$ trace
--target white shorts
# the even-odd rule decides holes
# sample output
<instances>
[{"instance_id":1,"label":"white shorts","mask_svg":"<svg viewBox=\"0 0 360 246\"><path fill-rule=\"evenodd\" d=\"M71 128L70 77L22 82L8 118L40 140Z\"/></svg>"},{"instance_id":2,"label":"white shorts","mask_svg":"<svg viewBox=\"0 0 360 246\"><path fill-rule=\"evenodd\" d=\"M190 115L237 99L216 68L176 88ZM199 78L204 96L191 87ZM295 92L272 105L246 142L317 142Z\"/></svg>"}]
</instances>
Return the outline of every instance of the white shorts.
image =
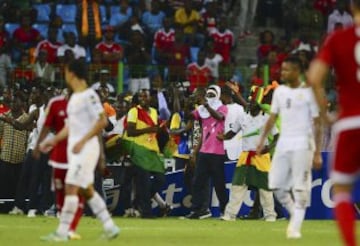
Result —
<instances>
[{"instance_id":1,"label":"white shorts","mask_svg":"<svg viewBox=\"0 0 360 246\"><path fill-rule=\"evenodd\" d=\"M271 168L269 172L269 189L300 190L311 190L312 174L311 169L314 155L314 151L310 150L283 151L278 151L276 150L272 160L272 164Z\"/></svg>"},{"instance_id":2,"label":"white shorts","mask_svg":"<svg viewBox=\"0 0 360 246\"><path fill-rule=\"evenodd\" d=\"M68 170L66 175L65 182L67 184L75 185L82 188L86 188L90 185L94 183L94 172L98 162L100 154L100 146L97 137L95 137L87 142L79 154L74 154L72 151L74 144L68 144L68 151L67 149L68 157Z\"/></svg>"}]
</instances>

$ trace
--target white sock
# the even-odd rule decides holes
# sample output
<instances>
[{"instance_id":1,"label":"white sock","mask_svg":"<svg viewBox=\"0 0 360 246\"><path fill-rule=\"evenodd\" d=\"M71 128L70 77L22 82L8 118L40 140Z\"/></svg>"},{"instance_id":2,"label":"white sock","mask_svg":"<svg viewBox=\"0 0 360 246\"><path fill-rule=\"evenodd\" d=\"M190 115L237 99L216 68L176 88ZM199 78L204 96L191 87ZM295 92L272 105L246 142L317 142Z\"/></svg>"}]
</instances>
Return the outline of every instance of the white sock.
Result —
<instances>
[{"instance_id":1,"label":"white sock","mask_svg":"<svg viewBox=\"0 0 360 246\"><path fill-rule=\"evenodd\" d=\"M290 192L283 190L275 190L274 193L279 202L285 207L288 212L290 216L290 219L293 215L294 211L294 206L295 208L294 202L290 194Z\"/></svg>"},{"instance_id":2,"label":"white sock","mask_svg":"<svg viewBox=\"0 0 360 246\"><path fill-rule=\"evenodd\" d=\"M290 222L290 228L295 231L298 232L302 231L301 230L302 224L304 220L305 214L305 209L303 208L295 208L294 211L293 215Z\"/></svg>"},{"instance_id":3,"label":"white sock","mask_svg":"<svg viewBox=\"0 0 360 246\"><path fill-rule=\"evenodd\" d=\"M106 205L104 201L96 191L91 199L89 199L88 202L87 202L92 211L96 216L103 224L104 229L107 230L111 229L114 225L114 223L107 209Z\"/></svg>"},{"instance_id":4,"label":"white sock","mask_svg":"<svg viewBox=\"0 0 360 246\"><path fill-rule=\"evenodd\" d=\"M166 207L166 203L159 194L160 193L155 193L155 196L154 194L153 198L159 206L160 208L164 208Z\"/></svg>"},{"instance_id":5,"label":"white sock","mask_svg":"<svg viewBox=\"0 0 360 246\"><path fill-rule=\"evenodd\" d=\"M62 209L60 219L60 223L57 229L56 233L61 236L65 237L68 235L69 227L73 220L78 207L79 199L77 195L69 195L65 196L64 204Z\"/></svg>"}]
</instances>

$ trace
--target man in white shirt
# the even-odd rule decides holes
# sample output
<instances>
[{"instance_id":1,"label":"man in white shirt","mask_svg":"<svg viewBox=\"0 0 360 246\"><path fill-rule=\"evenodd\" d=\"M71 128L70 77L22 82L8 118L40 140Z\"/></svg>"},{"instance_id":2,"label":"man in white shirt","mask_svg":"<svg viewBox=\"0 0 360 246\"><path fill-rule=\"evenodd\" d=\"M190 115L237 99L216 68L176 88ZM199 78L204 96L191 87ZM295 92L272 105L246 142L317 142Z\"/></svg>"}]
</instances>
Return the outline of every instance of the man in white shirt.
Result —
<instances>
[{"instance_id":1,"label":"man in white shirt","mask_svg":"<svg viewBox=\"0 0 360 246\"><path fill-rule=\"evenodd\" d=\"M346 3L342 0L337 0L337 4L335 9L334 10L329 16L328 21L327 32L329 33L333 32L336 28L336 27L340 25L341 27L345 28L353 25L353 19L351 15L351 14L346 11Z\"/></svg>"},{"instance_id":2,"label":"man in white shirt","mask_svg":"<svg viewBox=\"0 0 360 246\"><path fill-rule=\"evenodd\" d=\"M219 67L222 61L223 61L223 57L219 54L214 51L214 41L210 40L207 44L206 56L205 61L205 65L206 65L210 68L211 74L213 81L217 82L217 81L219 78Z\"/></svg>"},{"instance_id":3,"label":"man in white shirt","mask_svg":"<svg viewBox=\"0 0 360 246\"><path fill-rule=\"evenodd\" d=\"M249 185L250 186L259 188L260 202L263 208L264 215L264 219L269 222L274 222L276 219L276 213L274 209L274 204L273 193L269 191L268 182L268 173L271 166L269 150L272 148L268 146L261 153L257 154L256 149L260 136L260 131L263 127L269 115L263 113L257 103L253 101L250 105L250 110L249 114L245 115L239 124L243 130L242 147L242 151L239 157L232 180L232 185L230 191L230 197L224 213L221 219L227 221L234 221L236 218L247 193ZM277 135L277 129L274 127L271 132L273 136Z\"/></svg>"},{"instance_id":4,"label":"man in white shirt","mask_svg":"<svg viewBox=\"0 0 360 246\"><path fill-rule=\"evenodd\" d=\"M95 90L99 90L100 87L107 87L109 91L109 92L112 96L115 92L114 86L109 83L110 81L110 71L106 69L101 69L99 72L99 81L95 83L90 87Z\"/></svg>"},{"instance_id":5,"label":"man in white shirt","mask_svg":"<svg viewBox=\"0 0 360 246\"><path fill-rule=\"evenodd\" d=\"M85 59L86 57L86 52L85 48L81 46L76 43L76 38L75 33L71 32L67 32L65 37L66 39L66 43L59 47L57 51L57 55L61 63L62 62L63 62L66 50L70 50L73 52L75 60L76 59Z\"/></svg>"},{"instance_id":6,"label":"man in white shirt","mask_svg":"<svg viewBox=\"0 0 360 246\"><path fill-rule=\"evenodd\" d=\"M311 89L302 85L300 78L302 71L301 61L296 57L289 57L282 63L281 78L288 85L281 85L275 90L272 101L271 113L264 130L257 148L259 154L262 150L267 136L273 127L278 116L281 117L281 126L280 135L272 162L272 166L269 175L269 188L273 189L278 199L288 211L290 215L290 221L287 230L287 238L292 239L296 239L301 238L301 228L305 215L306 206L308 202L311 189L311 168L313 162L314 168L321 168L321 136L319 115L319 111L317 106ZM293 199L291 195L292 190Z\"/></svg>"},{"instance_id":7,"label":"man in white shirt","mask_svg":"<svg viewBox=\"0 0 360 246\"><path fill-rule=\"evenodd\" d=\"M222 93L221 98L222 102L226 105L228 109L228 113L225 119L224 133L225 133L224 139L226 139L224 142L224 146L227 156L228 160L237 160L242 150L242 142L241 138L242 130L245 119L247 116L244 110L243 106L240 105L234 102L232 96L232 90L226 86L222 88Z\"/></svg>"},{"instance_id":8,"label":"man in white shirt","mask_svg":"<svg viewBox=\"0 0 360 246\"><path fill-rule=\"evenodd\" d=\"M67 237L70 224L74 217L78 206L79 200L78 194L82 194L86 200L93 213L101 220L104 228L104 237L108 239L113 239L119 234L120 230L114 223L106 207L105 203L98 193L94 189L94 172L100 156L100 145L98 137L107 124L105 113L99 98L95 91L88 87L86 82L87 74L87 68L85 62L78 60L74 60L68 64L65 70L65 79L69 87L72 89L73 93L69 100L67 109L68 119L67 125L53 138L41 144L41 150L46 152L63 139L68 138L67 154L69 166L65 181L65 199L60 218L60 223L55 233L50 234L41 238L42 240L56 242L69 240Z\"/></svg>"}]
</instances>

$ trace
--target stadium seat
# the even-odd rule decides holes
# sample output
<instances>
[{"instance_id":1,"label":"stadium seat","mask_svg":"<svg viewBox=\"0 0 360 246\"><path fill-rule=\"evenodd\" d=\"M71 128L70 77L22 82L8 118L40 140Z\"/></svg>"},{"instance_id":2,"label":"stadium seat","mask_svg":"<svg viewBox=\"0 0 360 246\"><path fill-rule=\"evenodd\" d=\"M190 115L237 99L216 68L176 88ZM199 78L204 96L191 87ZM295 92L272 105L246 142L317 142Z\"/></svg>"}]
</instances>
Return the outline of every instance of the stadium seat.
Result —
<instances>
[{"instance_id":1,"label":"stadium seat","mask_svg":"<svg viewBox=\"0 0 360 246\"><path fill-rule=\"evenodd\" d=\"M75 4L60 4L56 5L56 15L60 16L62 19L64 23L75 23L76 19L77 7Z\"/></svg>"},{"instance_id":2,"label":"stadium seat","mask_svg":"<svg viewBox=\"0 0 360 246\"><path fill-rule=\"evenodd\" d=\"M46 39L47 38L48 30L48 24L40 23L35 23L32 27L36 29L40 32L41 36Z\"/></svg>"},{"instance_id":3,"label":"stadium seat","mask_svg":"<svg viewBox=\"0 0 360 246\"><path fill-rule=\"evenodd\" d=\"M110 6L110 17L119 12L120 10L120 6L116 5L114 6Z\"/></svg>"},{"instance_id":4,"label":"stadium seat","mask_svg":"<svg viewBox=\"0 0 360 246\"><path fill-rule=\"evenodd\" d=\"M10 36L12 36L14 31L20 26L19 23L6 23L5 26L6 31L8 32Z\"/></svg>"},{"instance_id":5,"label":"stadium seat","mask_svg":"<svg viewBox=\"0 0 360 246\"><path fill-rule=\"evenodd\" d=\"M74 32L77 37L78 37L78 32L75 24L63 24L62 27L62 31L65 32Z\"/></svg>"},{"instance_id":6,"label":"stadium seat","mask_svg":"<svg viewBox=\"0 0 360 246\"><path fill-rule=\"evenodd\" d=\"M37 22L48 22L50 21L51 9L50 5L48 4L36 4L32 6L37 10Z\"/></svg>"},{"instance_id":7,"label":"stadium seat","mask_svg":"<svg viewBox=\"0 0 360 246\"><path fill-rule=\"evenodd\" d=\"M191 62L196 62L197 60L198 53L200 49L199 47L190 47Z\"/></svg>"},{"instance_id":8,"label":"stadium seat","mask_svg":"<svg viewBox=\"0 0 360 246\"><path fill-rule=\"evenodd\" d=\"M114 14L119 13L120 9L120 6L118 5L113 5L115 6L111 6L110 9L110 19ZM127 11L127 15L132 16L132 14L133 12L131 7L128 7Z\"/></svg>"},{"instance_id":9,"label":"stadium seat","mask_svg":"<svg viewBox=\"0 0 360 246\"><path fill-rule=\"evenodd\" d=\"M108 24L108 21L106 7L104 5L100 5L99 9L100 7L101 20L101 22L104 26L104 24Z\"/></svg>"}]
</instances>

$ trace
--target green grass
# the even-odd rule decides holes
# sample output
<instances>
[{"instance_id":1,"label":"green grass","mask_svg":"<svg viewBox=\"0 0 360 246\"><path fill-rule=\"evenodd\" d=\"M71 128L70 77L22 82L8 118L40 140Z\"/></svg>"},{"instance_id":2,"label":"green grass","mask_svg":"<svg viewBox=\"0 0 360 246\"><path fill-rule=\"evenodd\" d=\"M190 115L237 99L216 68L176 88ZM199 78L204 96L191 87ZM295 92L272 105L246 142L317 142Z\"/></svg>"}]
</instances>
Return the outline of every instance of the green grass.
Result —
<instances>
[{"instance_id":1,"label":"green grass","mask_svg":"<svg viewBox=\"0 0 360 246\"><path fill-rule=\"evenodd\" d=\"M128 246L133 245L182 245L186 246L191 245L214 245L218 246L241 245L241 246L252 245L270 246L277 245L318 245L322 246L335 245L341 245L335 225L333 221L305 221L303 228L303 238L299 240L287 240L285 237L285 230L287 225L287 221L278 221L273 223L269 223L262 221L248 221L224 222L217 219L197 220L183 220L176 218L169 218L149 220L147 219L133 219L115 218L116 222L122 229L120 236L116 239L110 242L100 241L99 237L102 231L101 224L94 218L84 217L79 225L78 232L82 235L83 239L79 241L72 241L67 244L74 245L124 245ZM54 231L58 223L58 219L39 216L36 218L28 218L24 216L18 216L0 215L0 246L24 245L29 246L52 244L51 243L41 242L38 237ZM360 241L359 229L358 230L358 240ZM360 223L356 224L359 227Z\"/></svg>"}]
</instances>

